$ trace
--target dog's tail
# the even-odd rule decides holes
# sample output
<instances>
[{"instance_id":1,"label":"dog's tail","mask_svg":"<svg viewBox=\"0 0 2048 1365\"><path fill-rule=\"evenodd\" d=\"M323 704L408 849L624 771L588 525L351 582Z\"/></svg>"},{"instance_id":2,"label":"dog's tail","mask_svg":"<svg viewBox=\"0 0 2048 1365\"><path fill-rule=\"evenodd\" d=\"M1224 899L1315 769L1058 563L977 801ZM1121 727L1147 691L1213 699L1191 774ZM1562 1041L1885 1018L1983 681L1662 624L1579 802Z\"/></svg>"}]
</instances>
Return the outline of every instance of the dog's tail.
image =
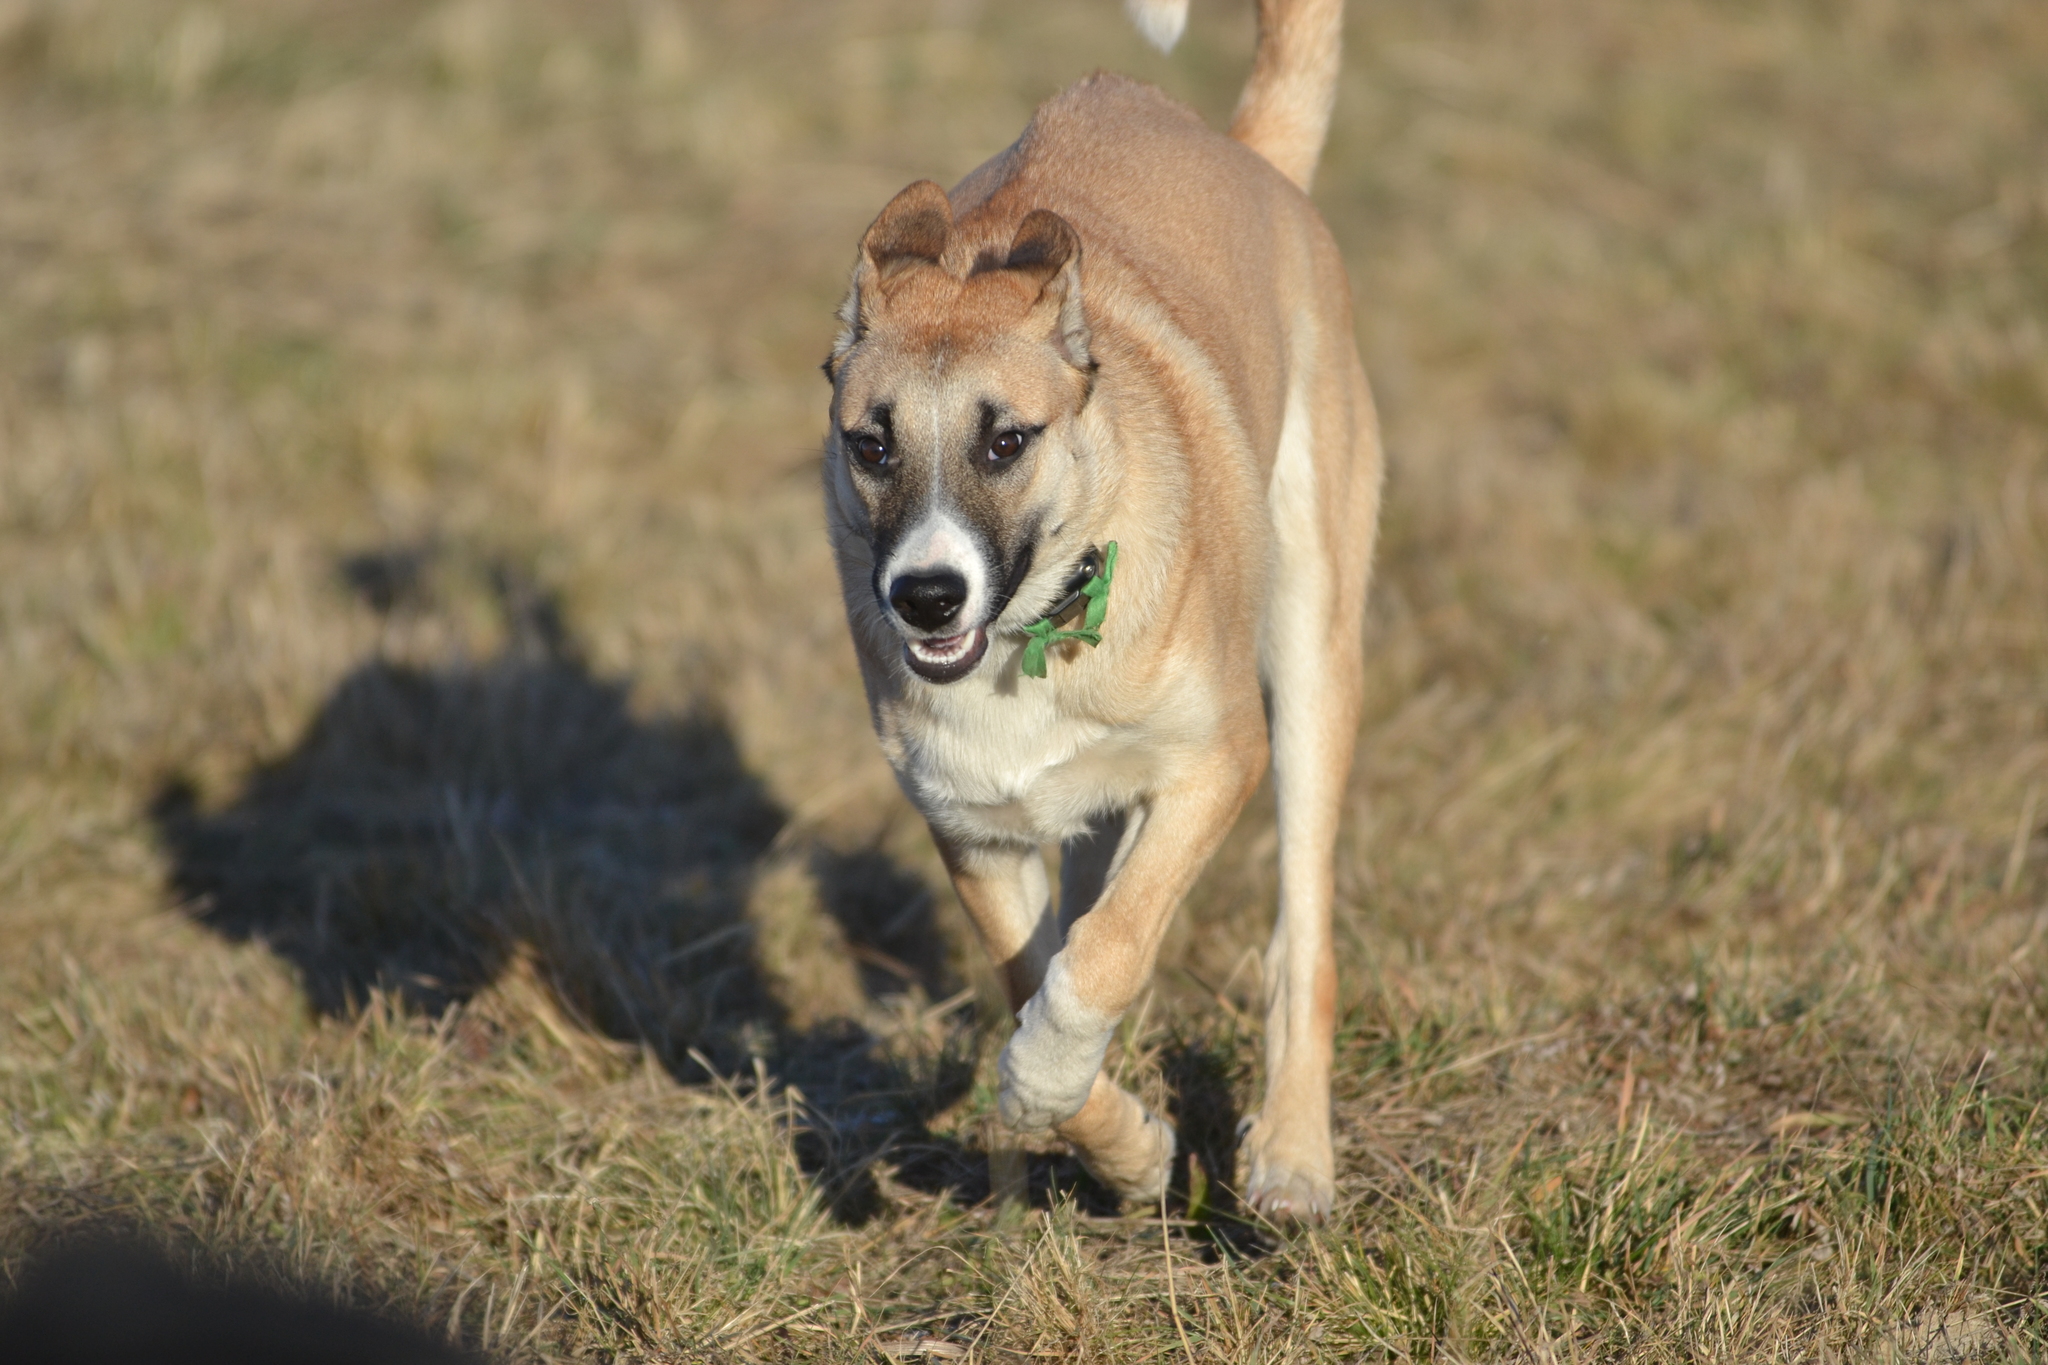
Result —
<instances>
[{"instance_id":1,"label":"dog's tail","mask_svg":"<svg viewBox=\"0 0 2048 1365\"><path fill-rule=\"evenodd\" d=\"M1326 136L1336 92L1340 66L1343 0L1258 0L1258 39L1253 71L1240 99L1230 130L1231 136L1253 148L1304 190L1309 188Z\"/></svg>"},{"instance_id":2,"label":"dog's tail","mask_svg":"<svg viewBox=\"0 0 2048 1365\"><path fill-rule=\"evenodd\" d=\"M1340 67L1343 0L1258 0L1258 35L1253 72L1241 96L1230 131L1233 137L1254 149L1303 189L1308 189L1327 133ZM1147 40L1164 51L1175 45L1185 26L1189 0L1126 0L1126 11Z\"/></svg>"}]
</instances>

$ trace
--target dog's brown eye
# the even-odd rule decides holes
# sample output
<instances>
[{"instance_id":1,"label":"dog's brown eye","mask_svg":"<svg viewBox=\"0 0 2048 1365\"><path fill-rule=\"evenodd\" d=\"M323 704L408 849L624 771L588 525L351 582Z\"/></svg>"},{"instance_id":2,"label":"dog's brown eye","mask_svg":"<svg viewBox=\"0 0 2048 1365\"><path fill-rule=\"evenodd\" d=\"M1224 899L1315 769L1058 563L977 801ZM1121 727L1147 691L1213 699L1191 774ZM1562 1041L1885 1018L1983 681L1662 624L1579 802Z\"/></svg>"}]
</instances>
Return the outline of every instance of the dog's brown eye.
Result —
<instances>
[{"instance_id":1,"label":"dog's brown eye","mask_svg":"<svg viewBox=\"0 0 2048 1365\"><path fill-rule=\"evenodd\" d=\"M990 461L997 462L1008 460L1015 457L1023 448L1024 438L1020 432L1010 431L998 435L990 444L987 454Z\"/></svg>"},{"instance_id":2,"label":"dog's brown eye","mask_svg":"<svg viewBox=\"0 0 2048 1365\"><path fill-rule=\"evenodd\" d=\"M885 442L876 436L869 434L860 434L851 437L851 444L856 455L864 463L871 466L881 466L887 461L889 450Z\"/></svg>"}]
</instances>

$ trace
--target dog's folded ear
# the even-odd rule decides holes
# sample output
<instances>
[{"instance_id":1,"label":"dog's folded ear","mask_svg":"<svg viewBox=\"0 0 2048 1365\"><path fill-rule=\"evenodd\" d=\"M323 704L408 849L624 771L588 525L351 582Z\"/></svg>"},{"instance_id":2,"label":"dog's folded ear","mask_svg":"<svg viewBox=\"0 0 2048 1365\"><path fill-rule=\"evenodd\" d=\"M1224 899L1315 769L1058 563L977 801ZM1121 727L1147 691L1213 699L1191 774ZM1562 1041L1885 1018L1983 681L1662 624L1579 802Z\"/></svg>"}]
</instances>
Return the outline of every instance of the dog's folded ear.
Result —
<instances>
[{"instance_id":1,"label":"dog's folded ear","mask_svg":"<svg viewBox=\"0 0 2048 1365\"><path fill-rule=\"evenodd\" d=\"M1078 235L1065 219L1050 209L1034 209L1020 222L1004 263L1004 268L1036 277L1043 285L1081 252Z\"/></svg>"},{"instance_id":2,"label":"dog's folded ear","mask_svg":"<svg viewBox=\"0 0 2048 1365\"><path fill-rule=\"evenodd\" d=\"M860 244L864 264L873 270L879 280L886 281L902 269L915 264L938 264L952 236L953 223L950 203L944 190L932 180L921 180L903 189L887 204L868 229Z\"/></svg>"},{"instance_id":3,"label":"dog's folded ear","mask_svg":"<svg viewBox=\"0 0 2048 1365\"><path fill-rule=\"evenodd\" d=\"M868 329L892 279L913 265L938 265L952 238L953 224L950 203L943 188L928 179L909 184L888 203L864 234L851 285L839 312L842 328L823 368L828 378L836 380L839 363Z\"/></svg>"},{"instance_id":4,"label":"dog's folded ear","mask_svg":"<svg viewBox=\"0 0 2048 1365\"><path fill-rule=\"evenodd\" d=\"M1082 251L1079 235L1067 220L1049 209L1034 209L1020 222L1002 267L1037 281L1041 290L1033 314L1045 314L1066 359L1078 369L1092 370L1088 329L1081 302L1080 264Z\"/></svg>"}]
</instances>

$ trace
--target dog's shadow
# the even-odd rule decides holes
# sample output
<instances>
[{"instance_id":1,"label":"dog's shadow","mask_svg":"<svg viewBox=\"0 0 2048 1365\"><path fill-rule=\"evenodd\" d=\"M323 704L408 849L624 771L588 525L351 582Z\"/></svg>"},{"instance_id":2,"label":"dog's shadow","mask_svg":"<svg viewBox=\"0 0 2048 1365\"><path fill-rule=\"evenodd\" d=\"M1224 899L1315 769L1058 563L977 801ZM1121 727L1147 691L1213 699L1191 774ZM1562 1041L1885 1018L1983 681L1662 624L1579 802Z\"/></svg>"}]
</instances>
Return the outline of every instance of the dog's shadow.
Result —
<instances>
[{"instance_id":1,"label":"dog's shadow","mask_svg":"<svg viewBox=\"0 0 2048 1365\"><path fill-rule=\"evenodd\" d=\"M185 777L163 781L149 809L179 904L194 921L234 941L258 941L293 965L314 1011L348 1016L379 995L427 1015L462 1006L515 969L532 971L559 1010L593 1032L644 1046L680 1081L796 1086L805 1102L795 1149L842 1221L864 1222L885 1206L878 1162L905 1188L974 1205L991 1195L986 1150L929 1125L970 1090L983 1040L971 1006L932 1009L955 992L929 886L878 848L808 844L742 756L726 723L708 706L668 715L635 715L626 682L597 674L581 656L556 600L516 568L421 544L351 556L339 576L398 633L454 608L446 599L465 586L502 618L504 646L484 661L429 666L374 657L341 680L289 754L249 772L226 805L208 805ZM1198 1170L1220 1191L1236 1139L1228 1073L1203 1046L1182 1044L1167 1056L1178 1121ZM1113 1213L1115 1202L1070 1159L1039 1156L1029 1166L1031 1203L1071 1197L1090 1212ZM923 1050L881 1045L862 1017L903 1017L905 1002L922 1007Z\"/></svg>"},{"instance_id":2,"label":"dog's shadow","mask_svg":"<svg viewBox=\"0 0 2048 1365\"><path fill-rule=\"evenodd\" d=\"M939 1046L912 1063L888 1051L851 1016L889 992L940 1001L952 990L929 887L878 849L810 846L786 833L789 815L745 763L726 724L708 707L653 718L634 715L625 683L599 675L581 658L554 599L505 565L456 566L433 547L400 547L344 561L342 578L396 627L437 610L433 581L463 572L504 617L506 645L484 662L429 667L373 658L342 679L290 753L249 773L230 802L210 809L182 776L163 782L150 807L176 897L195 921L235 941L259 941L293 965L315 1011L348 1015L379 994L436 1015L471 1000L523 960L564 1012L595 1032L644 1045L682 1082L701 1083L713 1073L799 1087L810 1110L798 1148L841 1216L859 1221L878 1206L871 1164L906 1149L916 1184L969 1201L986 1192L985 1159L925 1125L971 1087L978 1040L966 1007L937 1020ZM790 1009L807 992L764 963L764 895L796 886L801 904L767 909L819 921L808 929L841 959L839 1012Z\"/></svg>"}]
</instances>

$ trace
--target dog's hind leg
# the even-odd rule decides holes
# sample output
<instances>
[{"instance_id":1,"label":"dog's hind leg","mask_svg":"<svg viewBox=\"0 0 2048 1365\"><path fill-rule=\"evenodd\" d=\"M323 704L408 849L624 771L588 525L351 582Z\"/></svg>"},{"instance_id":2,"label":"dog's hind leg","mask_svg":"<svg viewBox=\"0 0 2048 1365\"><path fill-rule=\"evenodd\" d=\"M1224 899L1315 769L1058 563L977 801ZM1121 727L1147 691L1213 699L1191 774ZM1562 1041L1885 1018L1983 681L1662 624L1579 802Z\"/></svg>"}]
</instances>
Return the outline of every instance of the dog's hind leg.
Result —
<instances>
[{"instance_id":1,"label":"dog's hind leg","mask_svg":"<svg viewBox=\"0 0 2048 1365\"><path fill-rule=\"evenodd\" d=\"M1362 613L1378 494L1378 454L1361 376L1352 395L1326 393L1319 404L1298 390L1289 403L1269 495L1277 547L1261 652L1270 699L1274 781L1279 817L1279 909L1264 965L1267 1040L1265 1089L1260 1111L1247 1122L1243 1145L1246 1202L1275 1222L1321 1221L1335 1199L1330 1109L1336 981L1332 926L1335 845L1362 704Z\"/></svg>"}]
</instances>

